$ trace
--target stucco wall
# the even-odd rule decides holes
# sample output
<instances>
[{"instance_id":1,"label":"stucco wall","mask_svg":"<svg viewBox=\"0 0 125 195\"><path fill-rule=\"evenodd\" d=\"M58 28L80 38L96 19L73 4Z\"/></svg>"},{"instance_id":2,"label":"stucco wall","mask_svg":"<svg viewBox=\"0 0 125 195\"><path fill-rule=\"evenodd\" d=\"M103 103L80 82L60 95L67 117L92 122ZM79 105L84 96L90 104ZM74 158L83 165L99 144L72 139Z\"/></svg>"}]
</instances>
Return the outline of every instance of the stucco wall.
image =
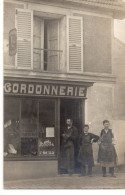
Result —
<instances>
[{"instance_id":1,"label":"stucco wall","mask_svg":"<svg viewBox=\"0 0 125 195\"><path fill-rule=\"evenodd\" d=\"M116 76L117 78L117 82L114 88L114 109L113 116L115 120L123 120L125 121L125 90L125 43L124 43L119 40L115 38L114 40L113 49L113 72Z\"/></svg>"},{"instance_id":2,"label":"stucco wall","mask_svg":"<svg viewBox=\"0 0 125 195\"><path fill-rule=\"evenodd\" d=\"M118 164L125 164L125 145L124 147L125 139L125 120L114 120L113 123L113 130L115 134L116 138L116 148L118 156Z\"/></svg>"},{"instance_id":3,"label":"stucco wall","mask_svg":"<svg viewBox=\"0 0 125 195\"><path fill-rule=\"evenodd\" d=\"M101 129L102 131L103 126L102 122L106 119L110 121L111 125L111 129L112 127L112 92L113 86L109 84L94 84L94 86L87 89L87 98L85 105L85 123L89 124L90 128L90 132L94 133L95 134L100 135ZM93 145L94 159L96 164L97 163L98 149L98 145L99 144L95 143Z\"/></svg>"},{"instance_id":4,"label":"stucco wall","mask_svg":"<svg viewBox=\"0 0 125 195\"><path fill-rule=\"evenodd\" d=\"M15 8L23 8L24 6L20 4L11 3L7 3L7 1L4 5L4 65L10 66L14 66L15 64L15 56L10 56L9 53L9 31L15 28Z\"/></svg>"},{"instance_id":5,"label":"stucco wall","mask_svg":"<svg viewBox=\"0 0 125 195\"><path fill-rule=\"evenodd\" d=\"M117 139L117 143L116 147L118 151L118 163L121 164L125 163L125 149L124 145L125 141L125 103L125 43L124 43L119 40L115 38L114 37L113 52L113 69L115 76L116 74L117 80L115 87L114 85L114 90L113 97L114 95L113 103L114 101L113 110L114 128Z\"/></svg>"},{"instance_id":6,"label":"stucco wall","mask_svg":"<svg viewBox=\"0 0 125 195\"><path fill-rule=\"evenodd\" d=\"M111 19L107 18L100 17L94 16L84 15L83 20L83 44L83 50L84 54L83 57L84 67L83 67L85 72L111 73L112 70L111 65L111 30L112 32L111 25Z\"/></svg>"}]
</instances>

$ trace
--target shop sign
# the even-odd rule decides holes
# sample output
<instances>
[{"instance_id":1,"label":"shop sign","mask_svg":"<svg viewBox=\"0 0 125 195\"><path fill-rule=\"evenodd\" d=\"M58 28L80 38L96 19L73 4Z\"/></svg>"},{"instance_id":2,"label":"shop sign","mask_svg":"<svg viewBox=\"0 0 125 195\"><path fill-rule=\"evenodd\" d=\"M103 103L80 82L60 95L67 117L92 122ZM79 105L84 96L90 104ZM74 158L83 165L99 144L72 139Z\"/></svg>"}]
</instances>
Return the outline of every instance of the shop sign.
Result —
<instances>
[{"instance_id":1,"label":"shop sign","mask_svg":"<svg viewBox=\"0 0 125 195\"><path fill-rule=\"evenodd\" d=\"M86 97L86 87L85 87L81 85L62 84L55 84L39 83L19 82L12 82L6 81L4 84L4 93L6 94L19 95L23 95L34 96L32 95L39 96L50 96L67 97Z\"/></svg>"}]
</instances>

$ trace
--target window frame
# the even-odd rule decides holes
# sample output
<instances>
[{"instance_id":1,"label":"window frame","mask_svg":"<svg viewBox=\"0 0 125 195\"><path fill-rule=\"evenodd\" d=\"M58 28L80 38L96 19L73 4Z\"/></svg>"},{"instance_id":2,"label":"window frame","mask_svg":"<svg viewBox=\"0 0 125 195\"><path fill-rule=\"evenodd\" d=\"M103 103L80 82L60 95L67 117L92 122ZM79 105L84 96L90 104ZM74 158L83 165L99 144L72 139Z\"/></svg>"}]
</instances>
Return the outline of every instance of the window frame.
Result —
<instances>
[{"instance_id":1,"label":"window frame","mask_svg":"<svg viewBox=\"0 0 125 195\"><path fill-rule=\"evenodd\" d=\"M51 23L51 22L55 22L56 20L57 24L57 30L58 28L57 36L58 34L57 38L58 42L58 47L57 54L58 62L57 67L58 65L57 69L59 70L45 70L44 65L45 61L44 56L44 49L46 48L41 49L41 61L42 61L44 62L42 63L43 62L39 63L41 64L41 69L39 70L45 73L49 72L48 73L54 72L52 73L60 72L60 56L62 52L62 50L60 50L60 19L62 18L58 17L60 18L54 18L52 19L51 17L46 19L45 15L44 17L40 16L42 17L38 18L39 21L43 21L43 37L42 38L42 34L40 35L41 39L41 44L43 40L44 43L44 38L45 34L44 33L45 33L44 28L45 30L45 23L44 21L47 20ZM33 27L34 25L34 21L35 23L34 17L39 17L34 14L33 15ZM33 59L33 70L34 68L34 57ZM47 39L47 47L48 45L48 37ZM33 54L34 52L34 44L33 46ZM33 40L34 38L34 31L33 33ZM48 32L47 30L47 37L49 33ZM48 52L47 55L48 57ZM33 41L34 43L34 40Z\"/></svg>"},{"instance_id":2,"label":"window frame","mask_svg":"<svg viewBox=\"0 0 125 195\"><path fill-rule=\"evenodd\" d=\"M19 97L21 96L17 97L11 96L6 95L5 97L6 99L10 98L15 99L15 98L19 100L20 104L19 107L20 105L19 122L21 119L21 100L23 99L34 100L36 101L38 106L37 109L37 129L39 133L39 102L43 100L54 100L55 111L54 115L55 113L55 129L54 127L55 133L54 131L55 135L55 138L54 136L55 142L55 154L53 155L48 155L50 154L43 156L45 155L38 156L38 153L37 156L21 156L21 135L20 138L20 151L19 156L14 155L6 156L4 158L5 161L34 161L39 160L37 161L44 160L56 160L58 156L58 151L59 153L58 149L59 145L58 142L58 138L57 134L58 136L59 127L58 123L59 123L57 119L58 111L58 99L56 98L47 98L49 97L45 98L46 97L41 98L41 99L37 97L38 98L30 97ZM38 149L38 144L37 147ZM20 127L19 128L20 130ZM4 132L4 129L3 130ZM38 137L39 139L39 136Z\"/></svg>"}]
</instances>

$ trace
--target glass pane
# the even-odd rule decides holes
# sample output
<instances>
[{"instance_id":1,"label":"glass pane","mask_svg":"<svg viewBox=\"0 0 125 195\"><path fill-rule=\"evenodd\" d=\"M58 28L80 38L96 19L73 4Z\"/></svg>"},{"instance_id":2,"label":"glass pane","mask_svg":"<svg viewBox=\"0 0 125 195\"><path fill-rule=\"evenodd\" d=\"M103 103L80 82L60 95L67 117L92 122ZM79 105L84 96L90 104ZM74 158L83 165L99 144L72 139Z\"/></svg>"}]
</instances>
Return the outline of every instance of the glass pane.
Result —
<instances>
[{"instance_id":1,"label":"glass pane","mask_svg":"<svg viewBox=\"0 0 125 195\"><path fill-rule=\"evenodd\" d=\"M6 156L19 155L20 153L20 141L19 124L20 106L20 100L15 98L5 98L4 103L4 155Z\"/></svg>"},{"instance_id":2,"label":"glass pane","mask_svg":"<svg viewBox=\"0 0 125 195\"><path fill-rule=\"evenodd\" d=\"M54 155L55 153L55 100L43 100L39 102L39 133L38 148L38 152L39 156L47 155Z\"/></svg>"},{"instance_id":3,"label":"glass pane","mask_svg":"<svg viewBox=\"0 0 125 195\"><path fill-rule=\"evenodd\" d=\"M37 127L38 123L37 110L37 106L38 102L34 100L28 99L23 99L21 102L21 121L20 125L21 139L21 155L24 156L35 156L37 155L38 147L38 134Z\"/></svg>"},{"instance_id":4,"label":"glass pane","mask_svg":"<svg viewBox=\"0 0 125 195\"><path fill-rule=\"evenodd\" d=\"M21 138L21 155L25 156L29 155L27 156L37 156L37 151L38 145L37 138Z\"/></svg>"},{"instance_id":5,"label":"glass pane","mask_svg":"<svg viewBox=\"0 0 125 195\"><path fill-rule=\"evenodd\" d=\"M21 133L21 137L35 137L33 136L37 137L38 136L37 133L37 102L34 100L27 99L23 99L21 102L21 122L20 127Z\"/></svg>"}]
</instances>

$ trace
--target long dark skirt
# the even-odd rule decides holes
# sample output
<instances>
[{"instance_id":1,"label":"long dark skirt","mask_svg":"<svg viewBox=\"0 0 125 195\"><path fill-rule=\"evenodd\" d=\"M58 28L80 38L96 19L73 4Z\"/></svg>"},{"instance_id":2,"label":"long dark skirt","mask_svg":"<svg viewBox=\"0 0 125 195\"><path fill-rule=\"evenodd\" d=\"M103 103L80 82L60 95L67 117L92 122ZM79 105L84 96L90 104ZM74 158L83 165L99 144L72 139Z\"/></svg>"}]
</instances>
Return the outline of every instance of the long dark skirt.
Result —
<instances>
[{"instance_id":1,"label":"long dark skirt","mask_svg":"<svg viewBox=\"0 0 125 195\"><path fill-rule=\"evenodd\" d=\"M79 154L78 157L78 161L83 165L94 166L93 154L92 145L93 144L88 144L86 145L82 145L80 148Z\"/></svg>"}]
</instances>

